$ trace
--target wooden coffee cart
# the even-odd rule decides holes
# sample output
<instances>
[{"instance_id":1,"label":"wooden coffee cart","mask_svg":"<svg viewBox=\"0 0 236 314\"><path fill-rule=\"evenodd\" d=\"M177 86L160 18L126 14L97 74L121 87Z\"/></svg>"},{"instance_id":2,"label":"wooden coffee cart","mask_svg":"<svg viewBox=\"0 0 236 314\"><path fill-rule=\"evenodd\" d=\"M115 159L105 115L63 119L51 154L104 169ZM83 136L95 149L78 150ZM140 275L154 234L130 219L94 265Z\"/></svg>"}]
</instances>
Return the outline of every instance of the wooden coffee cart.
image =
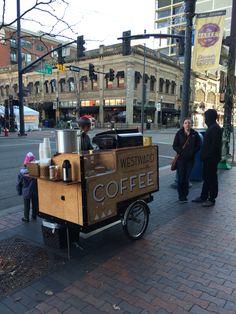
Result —
<instances>
[{"instance_id":1,"label":"wooden coffee cart","mask_svg":"<svg viewBox=\"0 0 236 314\"><path fill-rule=\"evenodd\" d=\"M65 159L70 161L72 169L72 181L68 183L61 181L52 181L48 179L38 178L39 210L39 216L50 221L56 222L67 226L67 236L69 237L69 227L76 228L80 231L87 233L110 223L121 220L123 228L128 237L135 240L143 236L148 225L149 217L149 206L146 204L153 200L152 193L158 190L159 186L158 161L158 147L155 145L139 146L96 151L90 154L67 153L63 154L59 154L52 157L52 164L61 166Z\"/></svg>"}]
</instances>

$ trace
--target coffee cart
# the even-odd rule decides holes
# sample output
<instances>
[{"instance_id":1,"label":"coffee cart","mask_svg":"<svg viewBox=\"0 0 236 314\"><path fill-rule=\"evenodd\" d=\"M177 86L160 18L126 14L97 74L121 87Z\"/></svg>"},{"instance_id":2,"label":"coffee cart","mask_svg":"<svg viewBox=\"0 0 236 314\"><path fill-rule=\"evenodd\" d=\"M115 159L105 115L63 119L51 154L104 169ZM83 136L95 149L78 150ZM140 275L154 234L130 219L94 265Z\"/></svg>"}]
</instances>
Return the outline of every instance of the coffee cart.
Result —
<instances>
[{"instance_id":1,"label":"coffee cart","mask_svg":"<svg viewBox=\"0 0 236 314\"><path fill-rule=\"evenodd\" d=\"M57 154L52 157L52 164L56 166L61 166L64 160L69 160L71 165L72 175L72 182L55 181L39 177L37 180L38 184L39 206L39 216L48 221L56 223L66 226L68 251L70 240L70 228L79 232L87 233L94 230L117 221L121 221L124 231L130 239L135 240L141 238L145 232L148 225L150 211L147 204L153 200L152 193L159 189L158 156L158 146L152 144L145 146L139 144L138 146L124 147L118 147L110 149L103 149L82 154L74 153L67 153Z\"/></svg>"}]
</instances>

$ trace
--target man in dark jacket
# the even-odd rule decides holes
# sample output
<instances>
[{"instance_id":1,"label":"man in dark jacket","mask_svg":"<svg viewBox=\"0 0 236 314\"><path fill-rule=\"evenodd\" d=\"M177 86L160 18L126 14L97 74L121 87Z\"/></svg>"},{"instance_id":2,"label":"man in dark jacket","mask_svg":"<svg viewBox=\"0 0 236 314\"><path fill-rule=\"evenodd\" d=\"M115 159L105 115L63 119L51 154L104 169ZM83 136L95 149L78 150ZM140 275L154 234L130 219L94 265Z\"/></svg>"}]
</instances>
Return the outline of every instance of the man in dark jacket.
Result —
<instances>
[{"instance_id":1,"label":"man in dark jacket","mask_svg":"<svg viewBox=\"0 0 236 314\"><path fill-rule=\"evenodd\" d=\"M87 134L87 133L90 129L91 125L91 121L89 117L86 115L85 115L81 117L78 122L80 127L81 133L81 149L82 151L86 151L93 150L93 147L91 143L90 138Z\"/></svg>"},{"instance_id":2,"label":"man in dark jacket","mask_svg":"<svg viewBox=\"0 0 236 314\"><path fill-rule=\"evenodd\" d=\"M221 159L222 137L222 130L216 121L217 117L217 112L213 109L208 109L205 113L205 122L208 128L204 136L203 146L201 152L200 156L203 163L203 184L202 189L201 196L193 200L193 202L203 203L202 204L203 207L209 207L215 205L215 200L218 194L218 188L217 165Z\"/></svg>"}]
</instances>

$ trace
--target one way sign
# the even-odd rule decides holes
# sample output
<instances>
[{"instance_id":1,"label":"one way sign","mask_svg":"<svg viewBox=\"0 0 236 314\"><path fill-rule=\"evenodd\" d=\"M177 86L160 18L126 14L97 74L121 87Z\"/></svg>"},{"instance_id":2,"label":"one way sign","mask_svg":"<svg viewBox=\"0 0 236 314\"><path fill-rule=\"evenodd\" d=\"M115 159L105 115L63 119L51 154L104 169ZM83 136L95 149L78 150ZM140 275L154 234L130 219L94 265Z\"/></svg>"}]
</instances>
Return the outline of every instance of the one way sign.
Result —
<instances>
[{"instance_id":1,"label":"one way sign","mask_svg":"<svg viewBox=\"0 0 236 314\"><path fill-rule=\"evenodd\" d=\"M76 72L80 72L80 67L74 66L69 66L69 70L72 71Z\"/></svg>"}]
</instances>

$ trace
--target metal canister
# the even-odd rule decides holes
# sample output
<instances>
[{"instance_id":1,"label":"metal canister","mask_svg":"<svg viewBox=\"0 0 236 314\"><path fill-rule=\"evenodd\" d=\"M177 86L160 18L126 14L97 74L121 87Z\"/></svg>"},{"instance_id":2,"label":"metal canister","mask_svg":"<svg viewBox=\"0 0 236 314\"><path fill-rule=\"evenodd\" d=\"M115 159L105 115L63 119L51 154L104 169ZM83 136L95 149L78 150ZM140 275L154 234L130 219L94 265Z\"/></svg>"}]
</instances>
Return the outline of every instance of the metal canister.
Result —
<instances>
[{"instance_id":1,"label":"metal canister","mask_svg":"<svg viewBox=\"0 0 236 314\"><path fill-rule=\"evenodd\" d=\"M51 180L55 180L56 178L56 167L54 166L49 166L49 179Z\"/></svg>"}]
</instances>

